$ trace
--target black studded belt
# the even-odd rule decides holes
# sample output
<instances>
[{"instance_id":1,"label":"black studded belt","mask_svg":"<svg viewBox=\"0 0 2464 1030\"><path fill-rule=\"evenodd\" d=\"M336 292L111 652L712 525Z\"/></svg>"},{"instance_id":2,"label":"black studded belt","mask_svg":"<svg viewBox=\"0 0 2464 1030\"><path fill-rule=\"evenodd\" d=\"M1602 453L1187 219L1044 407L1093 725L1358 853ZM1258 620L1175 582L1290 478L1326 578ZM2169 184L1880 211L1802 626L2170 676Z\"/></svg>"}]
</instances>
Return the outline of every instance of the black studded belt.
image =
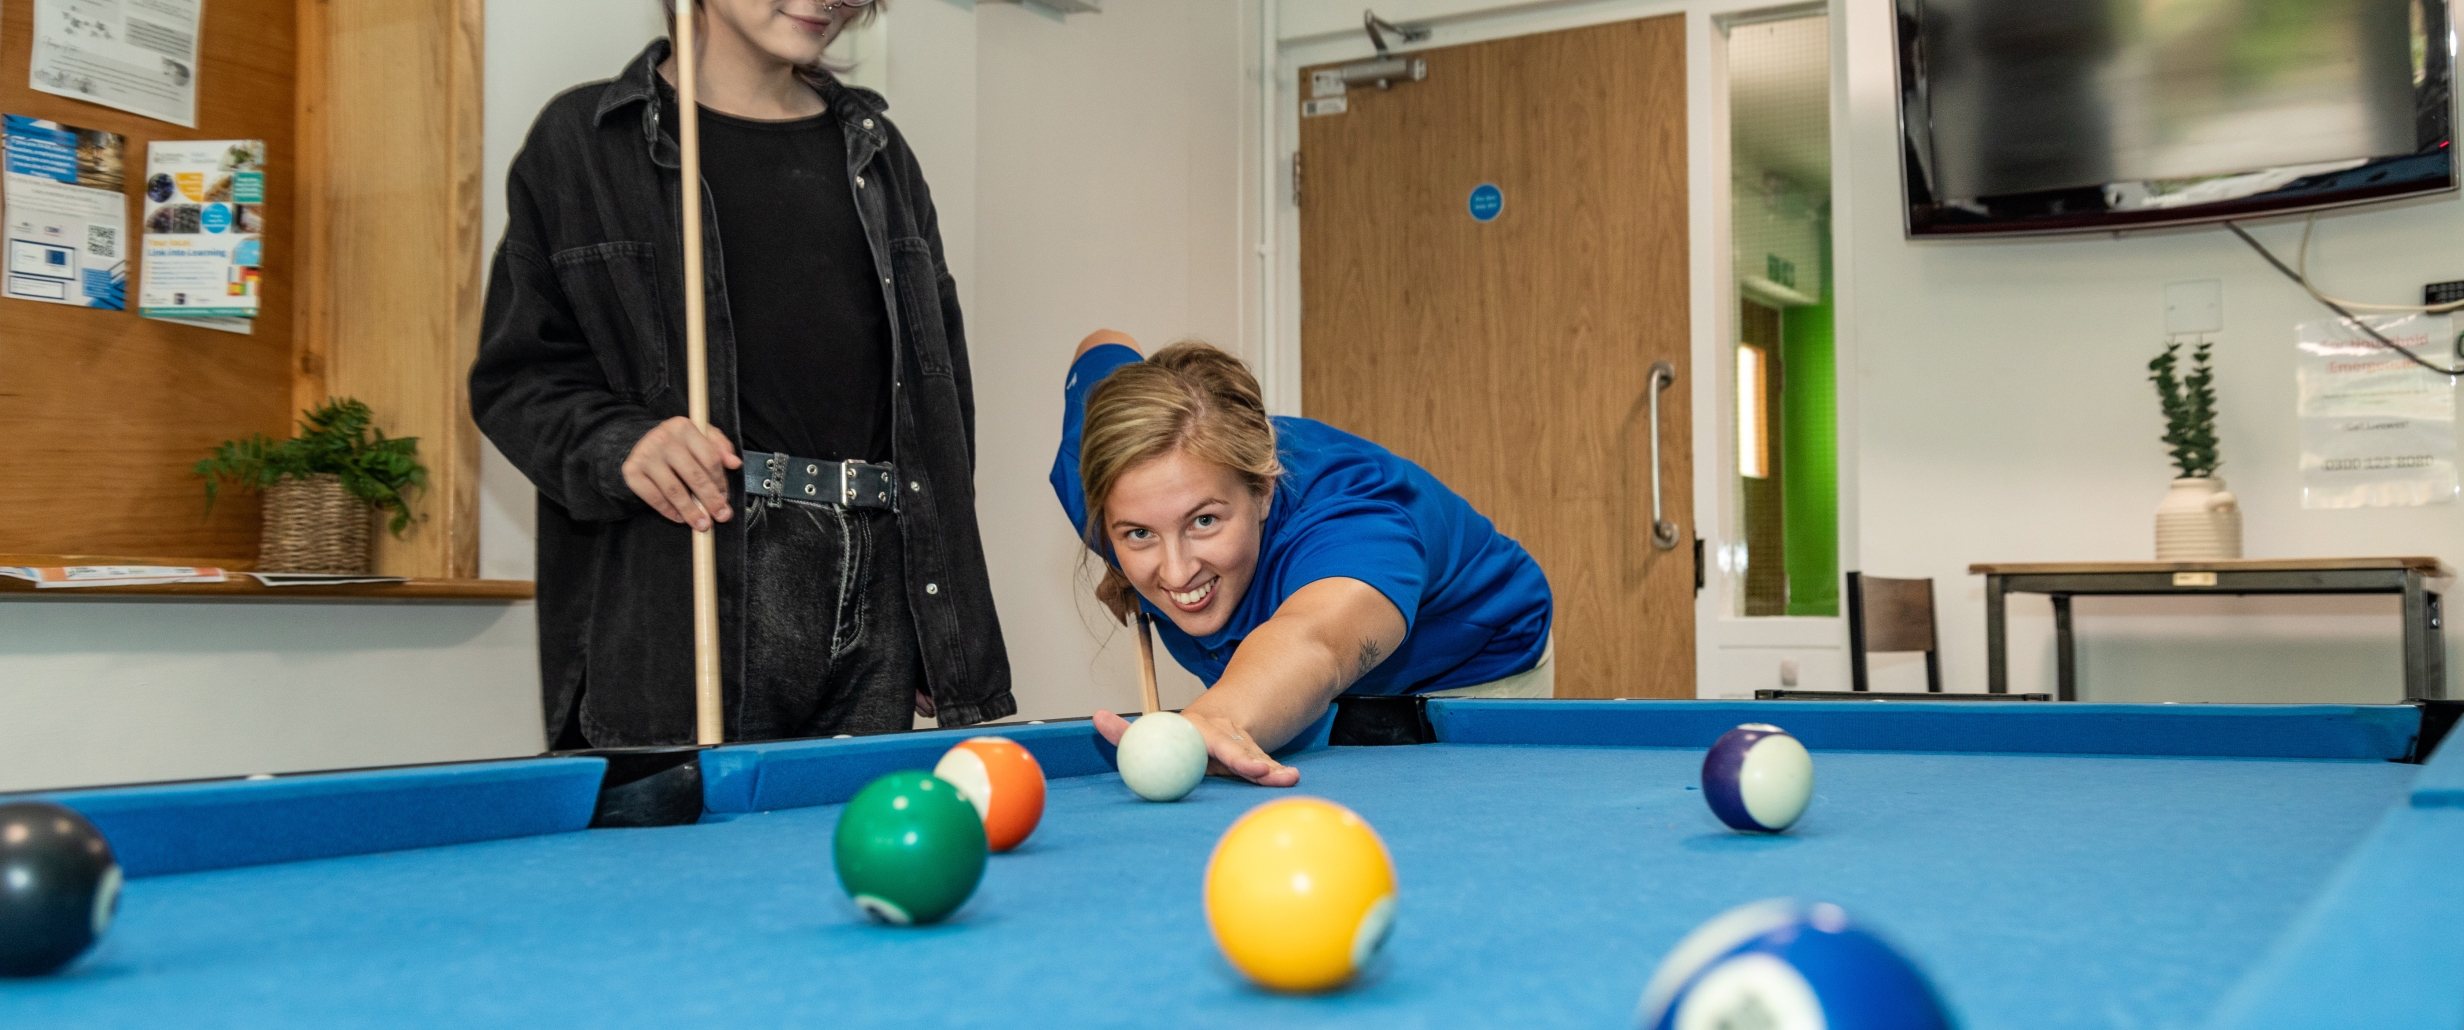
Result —
<instances>
[{"instance_id":1,"label":"black studded belt","mask_svg":"<svg viewBox=\"0 0 2464 1030\"><path fill-rule=\"evenodd\" d=\"M743 481L748 497L767 497L774 505L784 500L846 507L897 510L897 474L893 466L850 461L842 462L800 458L783 454L744 451Z\"/></svg>"}]
</instances>

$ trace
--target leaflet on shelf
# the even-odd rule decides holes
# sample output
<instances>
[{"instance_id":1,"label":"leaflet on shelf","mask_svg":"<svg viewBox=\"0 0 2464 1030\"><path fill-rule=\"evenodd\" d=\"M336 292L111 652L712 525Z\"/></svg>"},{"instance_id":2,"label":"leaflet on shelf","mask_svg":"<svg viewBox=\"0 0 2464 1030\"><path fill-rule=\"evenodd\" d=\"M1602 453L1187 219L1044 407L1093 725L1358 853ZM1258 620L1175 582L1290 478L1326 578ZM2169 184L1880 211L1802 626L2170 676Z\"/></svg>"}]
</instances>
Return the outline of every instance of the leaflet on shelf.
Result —
<instances>
[{"instance_id":1,"label":"leaflet on shelf","mask_svg":"<svg viewBox=\"0 0 2464 1030\"><path fill-rule=\"evenodd\" d=\"M214 567L121 565L117 566L0 566L0 575L32 582L39 588L66 588L182 584L205 584L226 582L228 578L222 569Z\"/></svg>"}]
</instances>

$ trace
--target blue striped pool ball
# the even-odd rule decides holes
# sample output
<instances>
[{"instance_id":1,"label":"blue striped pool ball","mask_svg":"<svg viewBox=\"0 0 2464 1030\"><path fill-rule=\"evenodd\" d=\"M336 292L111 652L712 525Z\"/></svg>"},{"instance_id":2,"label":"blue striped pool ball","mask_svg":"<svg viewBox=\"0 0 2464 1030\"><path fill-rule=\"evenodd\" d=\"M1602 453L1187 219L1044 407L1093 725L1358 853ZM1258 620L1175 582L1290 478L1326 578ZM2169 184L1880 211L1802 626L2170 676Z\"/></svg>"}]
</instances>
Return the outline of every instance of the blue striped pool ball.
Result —
<instances>
[{"instance_id":1,"label":"blue striped pool ball","mask_svg":"<svg viewBox=\"0 0 2464 1030\"><path fill-rule=\"evenodd\" d=\"M1777 726L1749 722L1722 735L1705 756L1702 771L1702 792L1715 815L1734 830L1767 833L1783 832L1801 817L1810 800L1814 777L1811 756L1801 743Z\"/></svg>"},{"instance_id":2,"label":"blue striped pool ball","mask_svg":"<svg viewBox=\"0 0 2464 1030\"><path fill-rule=\"evenodd\" d=\"M1953 1021L1920 969L1886 942L1854 924L1838 906L1778 899L1743 905L1710 920L1684 938L1662 962L1649 981L1636 1014L1641 1030L1686 1030L1716 1027L1754 1027L1766 1030L1949 1030Z\"/></svg>"}]
</instances>

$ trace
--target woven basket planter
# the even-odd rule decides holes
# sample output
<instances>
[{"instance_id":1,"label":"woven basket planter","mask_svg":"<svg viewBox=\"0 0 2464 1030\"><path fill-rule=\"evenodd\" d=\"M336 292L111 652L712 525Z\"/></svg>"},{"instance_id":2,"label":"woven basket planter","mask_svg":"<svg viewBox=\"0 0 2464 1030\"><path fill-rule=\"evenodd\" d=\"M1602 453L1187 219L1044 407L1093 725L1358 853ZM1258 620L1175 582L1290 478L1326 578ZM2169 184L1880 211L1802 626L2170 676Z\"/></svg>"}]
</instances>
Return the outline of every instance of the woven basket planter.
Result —
<instances>
[{"instance_id":1,"label":"woven basket planter","mask_svg":"<svg viewBox=\"0 0 2464 1030\"><path fill-rule=\"evenodd\" d=\"M367 573L369 566L372 506L347 492L337 474L318 474L305 479L283 479L263 492L261 549L257 567L262 571L337 574Z\"/></svg>"}]
</instances>

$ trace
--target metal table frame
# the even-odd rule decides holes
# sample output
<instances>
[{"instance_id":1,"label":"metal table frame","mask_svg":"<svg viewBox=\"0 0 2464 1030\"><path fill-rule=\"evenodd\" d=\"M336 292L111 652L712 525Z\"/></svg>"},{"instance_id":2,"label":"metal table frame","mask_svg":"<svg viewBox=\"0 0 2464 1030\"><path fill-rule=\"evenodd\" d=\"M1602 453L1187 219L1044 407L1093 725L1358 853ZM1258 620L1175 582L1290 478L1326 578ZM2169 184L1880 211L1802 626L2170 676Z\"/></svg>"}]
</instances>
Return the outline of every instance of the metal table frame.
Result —
<instances>
[{"instance_id":1,"label":"metal table frame","mask_svg":"<svg viewBox=\"0 0 2464 1030\"><path fill-rule=\"evenodd\" d=\"M2432 584L2453 574L2434 559L2359 559L2340 566L2322 561L2304 561L1981 564L1971 566L1971 574L1985 574L1989 693L2008 693L2006 598L2011 593L2049 594L2056 621L2058 700L2077 701L2077 665L2071 601L2074 596L2372 594L2402 595L2402 640L2406 701L2446 699L2441 594Z\"/></svg>"}]
</instances>

